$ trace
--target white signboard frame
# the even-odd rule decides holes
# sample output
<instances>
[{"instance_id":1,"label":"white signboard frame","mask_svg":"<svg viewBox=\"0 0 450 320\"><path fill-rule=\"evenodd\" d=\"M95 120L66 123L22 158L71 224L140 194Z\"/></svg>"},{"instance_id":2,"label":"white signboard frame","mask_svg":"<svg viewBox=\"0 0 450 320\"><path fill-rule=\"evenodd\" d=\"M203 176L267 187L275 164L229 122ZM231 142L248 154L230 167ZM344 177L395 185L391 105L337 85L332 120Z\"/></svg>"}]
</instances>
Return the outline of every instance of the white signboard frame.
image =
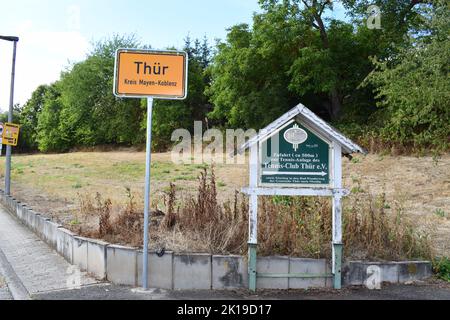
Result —
<instances>
[{"instance_id":1,"label":"white signboard frame","mask_svg":"<svg viewBox=\"0 0 450 320\"><path fill-rule=\"evenodd\" d=\"M259 134L243 145L237 152L241 153L248 149L250 150L249 169L249 187L241 189L243 193L249 195L249 238L248 242L249 250L248 266L249 278L249 287L250 291L256 291L257 270L257 256L256 252L258 241L258 196L311 196L332 197L332 267L333 285L335 289L341 289L341 269L343 245L342 240L342 198L349 195L349 191L342 187L342 155L359 152L365 154L367 152L337 131L301 104L294 108L265 128L261 130ZM261 153L261 144L297 119L303 126L329 145L329 167L330 183L318 186L312 185L261 185L261 176L260 171L262 158ZM277 274L272 277L304 277L304 275L289 274L283 275ZM316 277L326 277L329 275L312 275ZM263 277L271 277L264 273Z\"/></svg>"}]
</instances>

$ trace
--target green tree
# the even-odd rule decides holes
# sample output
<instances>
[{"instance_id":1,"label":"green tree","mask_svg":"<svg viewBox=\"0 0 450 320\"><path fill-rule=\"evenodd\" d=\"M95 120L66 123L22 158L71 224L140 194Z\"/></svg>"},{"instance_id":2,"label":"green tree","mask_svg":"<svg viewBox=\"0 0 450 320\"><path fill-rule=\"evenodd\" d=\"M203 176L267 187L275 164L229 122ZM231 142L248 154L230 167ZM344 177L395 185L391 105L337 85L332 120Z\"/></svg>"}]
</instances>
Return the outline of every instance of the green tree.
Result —
<instances>
[{"instance_id":1,"label":"green tree","mask_svg":"<svg viewBox=\"0 0 450 320\"><path fill-rule=\"evenodd\" d=\"M374 109L372 104L363 102L370 94L370 90L357 88L372 68L368 57L377 53L379 49L374 36L369 33L366 27L353 26L342 21L330 20L327 24L323 16L327 10L334 10L330 1L287 1L265 0L260 2L263 12L255 15L252 30L245 24L232 27L229 31L226 42L219 44L218 52L210 69L212 76L212 83L207 92L210 96L215 108L210 116L227 121L230 125L260 128L299 102L303 102L323 117L334 120L338 119L347 107Z\"/></svg>"},{"instance_id":2,"label":"green tree","mask_svg":"<svg viewBox=\"0 0 450 320\"><path fill-rule=\"evenodd\" d=\"M33 92L31 97L26 103L20 111L19 122L21 126L20 131L20 142L23 149L29 151L37 150L38 148L37 138L38 130L38 121L39 115L43 109L45 101L45 97L50 87L47 85L41 85Z\"/></svg>"},{"instance_id":3,"label":"green tree","mask_svg":"<svg viewBox=\"0 0 450 320\"><path fill-rule=\"evenodd\" d=\"M36 139L38 144L39 150L45 152L66 151L71 147L69 135L61 129L60 120L61 112L63 108L63 104L61 100L60 83L56 82L47 88L44 96L44 100L41 112L39 113L38 118L37 132Z\"/></svg>"},{"instance_id":4,"label":"green tree","mask_svg":"<svg viewBox=\"0 0 450 320\"><path fill-rule=\"evenodd\" d=\"M252 127L257 129L267 124L298 102L288 88L289 80L288 72L298 49L297 42L298 26L290 20L285 19L288 12L287 8L255 16L253 30L246 24L237 25L229 29L226 41L218 45L218 51L209 70L212 78L210 87L206 90L215 108L210 114L211 118L234 127Z\"/></svg>"},{"instance_id":5,"label":"green tree","mask_svg":"<svg viewBox=\"0 0 450 320\"><path fill-rule=\"evenodd\" d=\"M380 11L381 27L380 33L383 33L386 39L392 43L400 44L403 40L403 36L409 32L413 32L419 29L423 26L423 15L427 13L427 9L433 6L436 1L434 0L398 0L394 1L390 0L342 0L343 4L347 8L349 13L356 19L366 21L370 14L369 9L372 6L377 6Z\"/></svg>"},{"instance_id":6,"label":"green tree","mask_svg":"<svg viewBox=\"0 0 450 320\"><path fill-rule=\"evenodd\" d=\"M188 96L184 101L160 100L155 101L153 120L153 146L157 151L165 150L172 144L171 137L173 131L180 128L187 129L193 131L194 121L205 121L207 113L211 110L211 106L207 98L204 93L206 87L209 83L209 76L205 71L210 62L211 56L211 50L206 39L202 42L197 39L193 44L189 36L185 40L185 44L183 49L187 52L189 60L188 77ZM142 128L146 127L145 119L142 123Z\"/></svg>"},{"instance_id":7,"label":"green tree","mask_svg":"<svg viewBox=\"0 0 450 320\"><path fill-rule=\"evenodd\" d=\"M327 29L328 45L325 49L316 37L306 46L300 49L298 56L293 63L289 72L292 77L289 88L301 97L314 96L321 97L320 102L322 111L332 120L342 120L343 115L359 113L358 119L352 118L352 120L364 120L362 115L371 113L375 111L372 95L365 88L359 88L360 84L373 68L368 57L378 52L378 46L371 46L375 39L372 33L364 26L356 28L350 24L332 19ZM334 98L338 99L333 103Z\"/></svg>"},{"instance_id":8,"label":"green tree","mask_svg":"<svg viewBox=\"0 0 450 320\"><path fill-rule=\"evenodd\" d=\"M61 80L61 99L63 106L61 113L61 129L66 132L70 140L70 145L90 146L115 143L122 144L131 144L143 141L143 133L140 127L140 123L143 115L139 99L118 99L112 94L113 83L115 50L121 47L141 47L132 35L124 37L114 36L113 38L97 43L92 51L85 60L72 66L70 70L63 73Z\"/></svg>"},{"instance_id":9,"label":"green tree","mask_svg":"<svg viewBox=\"0 0 450 320\"><path fill-rule=\"evenodd\" d=\"M38 128L33 133L41 151L66 151L75 146L93 146L103 144L124 144L129 145L144 141L145 135L140 125L143 115L139 99L120 99L115 97L112 92L113 82L115 50L121 47L141 47L134 36L120 36L116 35L109 39L97 42L85 60L71 66L61 75L61 79L49 89L44 87L38 89L23 110L23 122L26 127ZM38 121L36 125L36 113Z\"/></svg>"},{"instance_id":10,"label":"green tree","mask_svg":"<svg viewBox=\"0 0 450 320\"><path fill-rule=\"evenodd\" d=\"M443 1L437 1L437 5L430 11L431 18L428 22L428 31L419 36L413 35L409 36L409 46L399 49L399 54L394 65L389 60L375 60L376 70L368 77L368 82L374 85L381 110L375 117L383 119L384 123L380 134L386 139L404 144L412 145L418 148L431 148L445 151L449 147L450 127L450 62L450 41L448 36L450 32L450 12L447 4Z\"/></svg>"}]
</instances>

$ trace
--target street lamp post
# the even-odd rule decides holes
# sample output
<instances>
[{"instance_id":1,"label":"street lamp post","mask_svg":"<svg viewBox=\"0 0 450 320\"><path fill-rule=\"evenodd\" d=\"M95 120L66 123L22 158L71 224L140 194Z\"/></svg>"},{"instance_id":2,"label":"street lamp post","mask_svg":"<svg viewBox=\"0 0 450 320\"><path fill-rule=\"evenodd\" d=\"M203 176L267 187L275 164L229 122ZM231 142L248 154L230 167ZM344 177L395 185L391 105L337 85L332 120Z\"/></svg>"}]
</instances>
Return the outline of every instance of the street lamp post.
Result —
<instances>
[{"instance_id":1,"label":"street lamp post","mask_svg":"<svg viewBox=\"0 0 450 320\"><path fill-rule=\"evenodd\" d=\"M11 81L10 96L10 100L8 116L8 121L10 124L13 120L13 116L14 94L14 88L15 72L16 56L17 42L19 41L19 37L9 36L0 36L0 40L10 41L13 42L13 51L12 66ZM6 151L5 179L5 194L10 196L10 189L11 167L11 161L12 147L8 144Z\"/></svg>"}]
</instances>

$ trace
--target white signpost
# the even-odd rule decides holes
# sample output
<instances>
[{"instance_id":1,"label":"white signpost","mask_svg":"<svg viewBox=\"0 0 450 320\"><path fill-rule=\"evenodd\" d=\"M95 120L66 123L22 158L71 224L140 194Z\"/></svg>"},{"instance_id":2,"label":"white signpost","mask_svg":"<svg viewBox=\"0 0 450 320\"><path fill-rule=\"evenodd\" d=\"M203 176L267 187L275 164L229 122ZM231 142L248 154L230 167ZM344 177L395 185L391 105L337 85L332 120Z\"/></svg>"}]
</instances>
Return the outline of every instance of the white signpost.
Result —
<instances>
[{"instance_id":1,"label":"white signpost","mask_svg":"<svg viewBox=\"0 0 450 320\"><path fill-rule=\"evenodd\" d=\"M187 97L188 77L188 57L186 53L181 51L165 51L130 49L119 49L116 53L114 84L114 95L120 98L147 98L147 129L146 152L146 167L144 201L144 229L142 286L144 290L148 290L148 255L149 233L150 209L150 186L151 164L152 117L153 103L154 99L177 100L182 100Z\"/></svg>"},{"instance_id":2,"label":"white signpost","mask_svg":"<svg viewBox=\"0 0 450 320\"><path fill-rule=\"evenodd\" d=\"M256 268L257 256L258 196L328 196L333 198L332 219L332 274L335 289L341 289L342 231L342 197L349 195L348 191L342 188L342 154L347 155L367 152L344 136L325 122L304 106L300 104L260 131L258 135L251 139L237 151L241 153L250 148L249 173L249 187L241 190L250 197L249 220L249 289L255 292L258 275ZM307 277L325 277L329 275L276 274L272 277L302 278Z\"/></svg>"}]
</instances>

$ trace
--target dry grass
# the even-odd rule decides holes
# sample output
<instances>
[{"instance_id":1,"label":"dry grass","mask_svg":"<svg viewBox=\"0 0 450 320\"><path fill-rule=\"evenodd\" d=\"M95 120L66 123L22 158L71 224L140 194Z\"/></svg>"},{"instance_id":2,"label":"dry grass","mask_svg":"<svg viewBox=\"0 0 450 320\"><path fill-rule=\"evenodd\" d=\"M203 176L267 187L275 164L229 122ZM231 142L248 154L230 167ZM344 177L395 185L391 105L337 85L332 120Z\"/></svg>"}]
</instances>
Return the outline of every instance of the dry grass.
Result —
<instances>
[{"instance_id":1,"label":"dry grass","mask_svg":"<svg viewBox=\"0 0 450 320\"><path fill-rule=\"evenodd\" d=\"M205 168L198 180L197 195L177 200L176 186L172 184L164 199L167 210L165 214L160 211L154 212L150 230L154 247L183 252L193 251L220 254L244 254L247 248L248 204L245 197L236 193L233 200L220 205L217 200L216 178L213 169L209 175ZM344 242L347 258L396 260L401 259L428 259L432 257L431 243L428 235L417 230L416 226L404 216L401 202L396 202L394 210L396 214L392 217L386 213L387 204L384 195L376 197L357 188L344 207ZM259 212L259 255L287 255L316 258L331 258L331 200L310 197L261 197ZM142 243L143 215L136 205L133 196L129 193L129 201L114 220L110 220L111 204L110 200L104 200L97 194L94 201L88 201L82 196L80 212L89 216L94 212L98 217L98 227L96 232L82 235L99 237L111 242L138 246Z\"/></svg>"},{"instance_id":2,"label":"dry grass","mask_svg":"<svg viewBox=\"0 0 450 320\"><path fill-rule=\"evenodd\" d=\"M83 152L54 155L22 155L13 157L13 175L12 194L18 199L75 231L81 230L83 234L98 235L100 209L109 198L109 220L112 227L117 229L116 223L121 215L127 229L139 230L134 214L142 216L142 197L145 153L128 150L111 152ZM358 156L352 161L344 160L344 186L353 191L353 195L345 200L345 215L356 211L359 216L356 221L366 219L360 224L351 224L360 231L346 241L353 241L352 254L359 257L367 255L363 246L358 244L365 233L378 235L369 228L369 221L380 221L379 215L385 217L392 226L399 214L402 221L414 226L415 233L430 234L432 245L438 255L450 256L450 155L446 155L436 161L431 157L394 157L386 155L370 155L366 157ZM200 206L197 195L199 184L197 178L205 170L203 165L175 165L170 162L170 153L153 155L152 178L152 208L166 213L164 220L166 230L160 234L162 216L152 220L151 234L153 246L164 246L179 251L210 251L209 239L220 238L210 232L201 233L186 240L184 229L180 227L181 220L177 218L183 211L183 205L189 202L191 207ZM327 256L329 248L327 212L330 204L326 199L302 198L294 199L262 199L260 235L263 239L260 248L261 252L279 251L296 255ZM217 206L221 208L223 216L244 210L240 208L246 199L241 195L236 196L235 192L248 183L247 165L232 166L220 165L215 167ZM122 236L117 230L110 234L112 242L141 245L141 231ZM236 245L217 245L213 246L229 252L239 251ZM371 236L373 246L384 247L384 239ZM295 221L305 225L301 234L293 233ZM173 212L168 211L171 189L175 192L175 198L172 202ZM297 213L288 208L286 203L294 203ZM395 256L402 246L390 247ZM243 233L247 232L247 222L245 218L242 224ZM410 238L408 229L403 229L404 239ZM0 161L0 174L4 171L3 157ZM97 192L101 192L101 203L95 199ZM323 235L309 229L324 230ZM88 208L83 215L80 211L80 207ZM386 202L382 210L378 207L381 202ZM298 236L286 237L291 234Z\"/></svg>"},{"instance_id":3,"label":"dry grass","mask_svg":"<svg viewBox=\"0 0 450 320\"><path fill-rule=\"evenodd\" d=\"M77 216L77 223L70 226L71 230L85 237L98 238L113 243L120 243L137 247L142 244L142 237L144 221L143 220L143 210L137 205L134 197L128 189L128 202L113 216L112 212L113 210L111 199L103 199L100 193L96 194L95 198L87 194L79 195L79 210Z\"/></svg>"},{"instance_id":4,"label":"dry grass","mask_svg":"<svg viewBox=\"0 0 450 320\"><path fill-rule=\"evenodd\" d=\"M399 199L394 200L392 209L386 201L385 194L375 196L364 191L360 191L355 194L351 195L347 201L344 210L344 234L345 254L360 259L386 259L391 260L412 259L430 259L434 256L434 252L430 234L404 214L403 200ZM388 209L394 214L387 214Z\"/></svg>"},{"instance_id":5,"label":"dry grass","mask_svg":"<svg viewBox=\"0 0 450 320\"><path fill-rule=\"evenodd\" d=\"M175 208L176 200L176 195L175 186L172 184L168 196L168 200L167 205L168 211L161 228L161 233L175 234L181 235L189 245L184 251L192 250L192 246L197 247L195 243L202 243L202 249L209 252L226 254L227 253L241 253L247 247L245 242L247 231L247 207L245 199L242 196L240 204L237 193L233 202L229 201L222 205L219 204L217 197L216 178L215 179L214 169L208 179L206 168L201 174L199 178L199 183L196 197L189 197L181 201L179 206Z\"/></svg>"}]
</instances>

